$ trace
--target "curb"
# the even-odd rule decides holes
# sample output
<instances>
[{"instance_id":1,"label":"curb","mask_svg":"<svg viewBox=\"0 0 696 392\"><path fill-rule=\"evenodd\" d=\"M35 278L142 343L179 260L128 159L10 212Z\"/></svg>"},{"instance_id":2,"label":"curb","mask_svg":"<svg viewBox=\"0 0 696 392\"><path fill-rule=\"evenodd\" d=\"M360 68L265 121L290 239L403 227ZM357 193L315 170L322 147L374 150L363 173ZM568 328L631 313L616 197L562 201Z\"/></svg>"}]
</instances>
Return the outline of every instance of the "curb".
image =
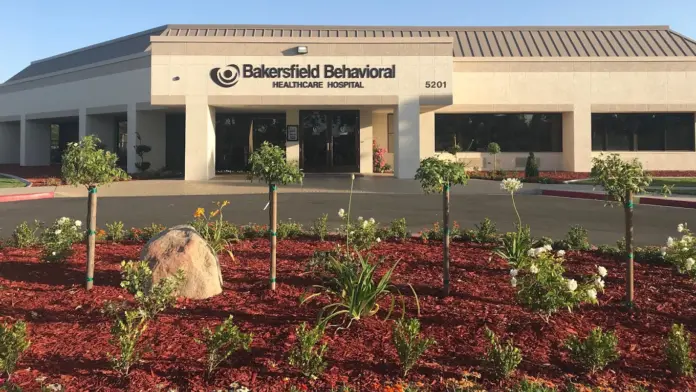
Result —
<instances>
[{"instance_id":1,"label":"curb","mask_svg":"<svg viewBox=\"0 0 696 392\"><path fill-rule=\"evenodd\" d=\"M54 192L41 192L37 193L22 194L4 195L0 195L0 203L5 202L27 201L30 200L51 199L54 198L55 194Z\"/></svg>"},{"instance_id":2,"label":"curb","mask_svg":"<svg viewBox=\"0 0 696 392\"><path fill-rule=\"evenodd\" d=\"M606 200L606 195L597 193L587 192L572 191L558 190L552 190L544 189L540 192L542 196L550 196L561 197L582 199L593 200Z\"/></svg>"},{"instance_id":3,"label":"curb","mask_svg":"<svg viewBox=\"0 0 696 392\"><path fill-rule=\"evenodd\" d=\"M696 201L682 200L678 200L662 198L646 197L641 197L639 203L641 204L661 206L675 207L696 209Z\"/></svg>"},{"instance_id":4,"label":"curb","mask_svg":"<svg viewBox=\"0 0 696 392\"><path fill-rule=\"evenodd\" d=\"M658 198L647 196L639 196L637 204L683 208L696 209L696 200L692 201L688 200L679 200L662 198ZM547 196L563 197L570 198L592 200L599 200L606 201L606 195L602 194L587 192L556 190L542 190L540 195Z\"/></svg>"}]
</instances>

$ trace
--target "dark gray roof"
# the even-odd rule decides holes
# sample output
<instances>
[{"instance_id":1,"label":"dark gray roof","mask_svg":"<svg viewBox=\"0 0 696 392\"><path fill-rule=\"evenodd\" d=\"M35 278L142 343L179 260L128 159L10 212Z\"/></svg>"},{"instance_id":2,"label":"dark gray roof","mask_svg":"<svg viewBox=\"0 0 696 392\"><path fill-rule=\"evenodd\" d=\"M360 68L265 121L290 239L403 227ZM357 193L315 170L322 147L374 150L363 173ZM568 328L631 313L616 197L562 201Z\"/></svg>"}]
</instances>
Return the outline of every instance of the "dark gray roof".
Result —
<instances>
[{"instance_id":1,"label":"dark gray roof","mask_svg":"<svg viewBox=\"0 0 696 392\"><path fill-rule=\"evenodd\" d=\"M696 42L672 30L668 26L570 27L387 27L365 26L308 26L272 25L167 25L34 62L7 81L10 82L144 52L149 49L150 36L220 36L243 37L293 37L297 38L322 37L451 37L453 41L453 56L464 58L575 57L696 57Z\"/></svg>"}]
</instances>

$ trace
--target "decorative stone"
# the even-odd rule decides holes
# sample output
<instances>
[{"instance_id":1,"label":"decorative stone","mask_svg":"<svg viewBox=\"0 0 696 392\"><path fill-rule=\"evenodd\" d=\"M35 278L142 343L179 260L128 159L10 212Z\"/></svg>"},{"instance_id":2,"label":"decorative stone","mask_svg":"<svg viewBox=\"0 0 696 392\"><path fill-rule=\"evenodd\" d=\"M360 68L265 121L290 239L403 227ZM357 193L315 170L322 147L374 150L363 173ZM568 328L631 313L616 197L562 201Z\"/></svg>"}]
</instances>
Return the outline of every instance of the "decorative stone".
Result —
<instances>
[{"instance_id":1,"label":"decorative stone","mask_svg":"<svg viewBox=\"0 0 696 392\"><path fill-rule=\"evenodd\" d=\"M173 276L180 268L185 274L185 280L179 292L179 296L191 299L204 299L220 294L222 290L222 275L217 257L213 250L194 228L188 225L179 225L166 230L154 237L146 244L141 253L141 260L147 260L152 271L153 284L166 277Z\"/></svg>"}]
</instances>

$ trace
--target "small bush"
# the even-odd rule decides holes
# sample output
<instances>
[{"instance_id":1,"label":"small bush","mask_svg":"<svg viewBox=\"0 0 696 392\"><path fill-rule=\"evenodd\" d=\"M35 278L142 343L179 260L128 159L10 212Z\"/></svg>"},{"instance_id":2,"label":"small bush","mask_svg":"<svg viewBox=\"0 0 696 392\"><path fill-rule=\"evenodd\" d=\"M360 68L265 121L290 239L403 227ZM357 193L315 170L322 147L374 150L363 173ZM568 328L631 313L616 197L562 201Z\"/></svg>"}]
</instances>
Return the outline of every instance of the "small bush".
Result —
<instances>
[{"instance_id":1,"label":"small bush","mask_svg":"<svg viewBox=\"0 0 696 392\"><path fill-rule=\"evenodd\" d=\"M475 225L475 230L473 231L472 240L478 243L492 243L497 241L497 231L495 223L486 217L480 224Z\"/></svg>"},{"instance_id":2,"label":"small bush","mask_svg":"<svg viewBox=\"0 0 696 392\"><path fill-rule=\"evenodd\" d=\"M207 326L203 331L203 339L197 342L205 344L207 353L208 375L212 375L215 369L224 361L228 359L231 355L240 350L249 351L253 338L252 334L247 334L240 331L239 327L233 324L233 317L229 316L224 322L211 331Z\"/></svg>"},{"instance_id":3,"label":"small bush","mask_svg":"<svg viewBox=\"0 0 696 392\"><path fill-rule=\"evenodd\" d=\"M122 317L117 318L112 326L111 331L112 336L110 343L118 348L119 352L118 355L107 354L114 370L123 376L127 376L131 367L140 360L142 354L142 350L139 346L140 341L148 326L148 317L141 309L125 311Z\"/></svg>"},{"instance_id":4,"label":"small bush","mask_svg":"<svg viewBox=\"0 0 696 392\"><path fill-rule=\"evenodd\" d=\"M522 226L515 232L509 232L504 234L501 239L501 244L494 252L495 254L504 259L513 266L523 261L531 248L532 242L531 232L529 226Z\"/></svg>"},{"instance_id":5,"label":"small bush","mask_svg":"<svg viewBox=\"0 0 696 392\"><path fill-rule=\"evenodd\" d=\"M148 290L152 280L152 272L147 261L122 261L121 266L121 281L120 286L125 289L131 294L135 296L144 294Z\"/></svg>"},{"instance_id":6,"label":"small bush","mask_svg":"<svg viewBox=\"0 0 696 392\"><path fill-rule=\"evenodd\" d=\"M15 370L17 363L22 354L29 348L30 342L27 338L27 333L26 324L22 321L18 321L12 325L6 324L0 324L0 371L10 377Z\"/></svg>"},{"instance_id":7,"label":"small bush","mask_svg":"<svg viewBox=\"0 0 696 392\"><path fill-rule=\"evenodd\" d=\"M314 221L310 228L310 232L313 236L318 237L322 242L326 239L328 235L328 229L327 224L328 218L328 214L322 214L322 216L314 220Z\"/></svg>"},{"instance_id":8,"label":"small bush","mask_svg":"<svg viewBox=\"0 0 696 392\"><path fill-rule=\"evenodd\" d=\"M444 239L444 229L439 222L434 222L432 228L428 228L424 229L421 233L421 238L425 241L431 240L435 240L440 241ZM462 237L462 231L458 223L454 221L450 228L450 239L457 239Z\"/></svg>"},{"instance_id":9,"label":"small bush","mask_svg":"<svg viewBox=\"0 0 696 392\"><path fill-rule=\"evenodd\" d=\"M297 341L290 351L288 360L290 365L296 368L306 377L316 377L323 373L326 367L326 363L323 357L327 349L327 344L321 343L324 333L324 325L320 324L310 329L306 323L302 323L296 330L296 335Z\"/></svg>"},{"instance_id":10,"label":"small bush","mask_svg":"<svg viewBox=\"0 0 696 392\"><path fill-rule=\"evenodd\" d=\"M152 272L146 261L132 262L122 262L122 279L121 286L134 295L136 301L146 317L154 318L160 313L175 304L176 300L176 295L186 279L183 270L179 270L175 275L161 279L153 285L152 282Z\"/></svg>"},{"instance_id":11,"label":"small bush","mask_svg":"<svg viewBox=\"0 0 696 392\"><path fill-rule=\"evenodd\" d=\"M421 336L420 327L420 322L414 318L409 319L401 319L396 321L393 328L393 342L397 352L404 376L406 376L426 350L432 345L435 344L435 340L431 338L425 338Z\"/></svg>"},{"instance_id":12,"label":"small bush","mask_svg":"<svg viewBox=\"0 0 696 392\"><path fill-rule=\"evenodd\" d=\"M589 250L591 246L589 240L588 231L580 225L572 225L565 238L565 242L570 250Z\"/></svg>"},{"instance_id":13,"label":"small bush","mask_svg":"<svg viewBox=\"0 0 696 392\"><path fill-rule=\"evenodd\" d=\"M350 251L356 250L356 251L360 252L368 250L375 246L381 240L378 236L379 225L373 218L365 219L362 217L358 217L356 221L349 221L349 216L341 209L339 212L339 216L343 220L343 224L340 229L343 236L347 238L346 242Z\"/></svg>"},{"instance_id":14,"label":"small bush","mask_svg":"<svg viewBox=\"0 0 696 392\"><path fill-rule=\"evenodd\" d=\"M526 162L525 169L525 178L534 178L539 177L539 170L537 162L535 156L533 152L530 152Z\"/></svg>"},{"instance_id":15,"label":"small bush","mask_svg":"<svg viewBox=\"0 0 696 392\"><path fill-rule=\"evenodd\" d=\"M242 226L241 230L243 239L251 239L262 238L267 236L269 232L268 225L262 225L250 223L249 224Z\"/></svg>"},{"instance_id":16,"label":"small bush","mask_svg":"<svg viewBox=\"0 0 696 392\"><path fill-rule=\"evenodd\" d=\"M490 329L486 328L485 335L490 345L483 359L488 369L494 377L501 379L509 377L516 369L522 360L522 355L520 350L514 346L512 340L508 340L505 345L501 344L496 336Z\"/></svg>"},{"instance_id":17,"label":"small bush","mask_svg":"<svg viewBox=\"0 0 696 392\"><path fill-rule=\"evenodd\" d=\"M526 379L524 379L521 381L510 390L510 392L556 392L557 388L551 384L546 384L542 382L538 381L533 381Z\"/></svg>"},{"instance_id":18,"label":"small bush","mask_svg":"<svg viewBox=\"0 0 696 392\"><path fill-rule=\"evenodd\" d=\"M302 225L297 222L293 222L290 218L286 221L279 220L277 227L277 233L276 233L278 240L282 240L290 238L295 238L300 237L303 233Z\"/></svg>"},{"instance_id":19,"label":"small bush","mask_svg":"<svg viewBox=\"0 0 696 392\"><path fill-rule=\"evenodd\" d=\"M400 218L391 221L389 227L384 230L384 233L380 234L380 237L387 239L393 239L402 241L406 240L409 236L406 218Z\"/></svg>"},{"instance_id":20,"label":"small bush","mask_svg":"<svg viewBox=\"0 0 696 392\"><path fill-rule=\"evenodd\" d=\"M162 232L166 230L166 226L157 223L153 223L150 225L142 228L140 235L140 240L144 241L148 241Z\"/></svg>"},{"instance_id":21,"label":"small bush","mask_svg":"<svg viewBox=\"0 0 696 392\"><path fill-rule=\"evenodd\" d=\"M27 248L36 245L39 241L39 232L44 226L42 222L38 220L35 220L33 226L31 226L25 221L19 224L15 229L12 234L12 240L11 242L12 246L19 248Z\"/></svg>"},{"instance_id":22,"label":"small bush","mask_svg":"<svg viewBox=\"0 0 696 392\"><path fill-rule=\"evenodd\" d=\"M78 220L73 220L66 217L62 217L54 222L50 227L45 230L41 238L43 246L42 259L48 262L63 262L73 254L72 245L80 241L84 238L84 232L82 229L82 222Z\"/></svg>"},{"instance_id":23,"label":"small bush","mask_svg":"<svg viewBox=\"0 0 696 392\"><path fill-rule=\"evenodd\" d=\"M693 361L691 358L691 347L690 345L691 337L682 324L673 324L669 333L665 340L665 354L669 367L674 375L679 376L686 376L691 377L694 372Z\"/></svg>"},{"instance_id":24,"label":"small bush","mask_svg":"<svg viewBox=\"0 0 696 392\"><path fill-rule=\"evenodd\" d=\"M107 232L107 239L108 239L114 242L120 242L124 240L126 236L126 232L125 231L123 222L119 221L114 221L116 222L106 224Z\"/></svg>"},{"instance_id":25,"label":"small bush","mask_svg":"<svg viewBox=\"0 0 696 392\"><path fill-rule=\"evenodd\" d=\"M678 273L687 275L692 279L696 279L696 236L688 228L686 223L677 225L677 231L682 235L681 239L668 237L666 244L661 250L662 255L664 255L664 260L675 268Z\"/></svg>"},{"instance_id":26,"label":"small bush","mask_svg":"<svg viewBox=\"0 0 696 392\"><path fill-rule=\"evenodd\" d=\"M618 359L619 355L617 350L618 340L616 336L613 332L603 332L600 327L596 327L590 333L588 337L583 340L579 339L577 336L573 336L566 341L566 346L569 351L570 357L573 361L592 373L605 368L610 363Z\"/></svg>"}]
</instances>

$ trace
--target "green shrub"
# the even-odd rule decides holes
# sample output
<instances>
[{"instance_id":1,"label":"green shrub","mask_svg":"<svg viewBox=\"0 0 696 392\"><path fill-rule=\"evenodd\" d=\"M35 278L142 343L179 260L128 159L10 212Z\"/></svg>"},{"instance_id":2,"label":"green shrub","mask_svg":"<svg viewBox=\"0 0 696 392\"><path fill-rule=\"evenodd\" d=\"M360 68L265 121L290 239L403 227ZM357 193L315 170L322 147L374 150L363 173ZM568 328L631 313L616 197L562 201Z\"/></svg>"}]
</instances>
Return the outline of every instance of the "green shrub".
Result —
<instances>
[{"instance_id":1,"label":"green shrub","mask_svg":"<svg viewBox=\"0 0 696 392\"><path fill-rule=\"evenodd\" d=\"M5 324L0 324L0 372L6 374L9 378L15 370L18 361L21 356L30 346L30 342L27 338L27 332L26 323L22 321L16 321L13 325Z\"/></svg>"},{"instance_id":2,"label":"green shrub","mask_svg":"<svg viewBox=\"0 0 696 392\"><path fill-rule=\"evenodd\" d=\"M406 218L399 218L391 221L389 226L386 230L381 236L386 239L393 239L402 241L406 240L409 236Z\"/></svg>"},{"instance_id":3,"label":"green shrub","mask_svg":"<svg viewBox=\"0 0 696 392\"><path fill-rule=\"evenodd\" d=\"M51 226L46 229L42 235L41 240L43 247L42 260L49 262L63 262L73 254L72 245L80 241L84 238L84 232L82 229L82 222L78 220L73 220L66 217L62 217L54 222Z\"/></svg>"},{"instance_id":4,"label":"green shrub","mask_svg":"<svg viewBox=\"0 0 696 392\"><path fill-rule=\"evenodd\" d=\"M444 237L444 229L438 222L434 222L432 228L428 228L424 229L421 233L421 238L426 241L429 240L433 240L442 241ZM453 240L458 239L462 237L462 231L458 223L455 221L450 228L450 236Z\"/></svg>"},{"instance_id":5,"label":"green shrub","mask_svg":"<svg viewBox=\"0 0 696 392\"><path fill-rule=\"evenodd\" d=\"M290 238L295 238L300 237L303 233L302 225L297 222L293 222L290 218L286 221L279 220L276 231L278 240L282 240Z\"/></svg>"},{"instance_id":6,"label":"green shrub","mask_svg":"<svg viewBox=\"0 0 696 392\"><path fill-rule=\"evenodd\" d=\"M518 231L505 233L501 238L501 245L495 249L494 253L505 260L513 266L523 261L531 248L532 242L531 232L529 226L518 227Z\"/></svg>"},{"instance_id":7,"label":"green shrub","mask_svg":"<svg viewBox=\"0 0 696 392\"><path fill-rule=\"evenodd\" d=\"M516 369L522 360L522 355L520 350L514 346L512 340L508 340L505 345L501 344L496 336L491 330L486 327L485 331L485 335L490 345L483 359L486 366L493 376L500 379L509 377Z\"/></svg>"},{"instance_id":8,"label":"green shrub","mask_svg":"<svg viewBox=\"0 0 696 392\"><path fill-rule=\"evenodd\" d=\"M229 316L225 321L216 327L212 331L207 327L203 329L203 339L198 341L206 346L207 357L206 358L208 367L207 370L208 375L212 375L215 369L224 361L228 359L231 355L240 350L249 351L254 335L241 332L239 328L233 324L233 317Z\"/></svg>"},{"instance_id":9,"label":"green shrub","mask_svg":"<svg viewBox=\"0 0 696 392\"><path fill-rule=\"evenodd\" d=\"M15 229L12 234L12 240L11 242L12 246L19 248L27 248L36 245L39 241L39 231L43 228L44 224L39 220L35 220L33 226L31 226L25 221L19 224Z\"/></svg>"},{"instance_id":10,"label":"green shrub","mask_svg":"<svg viewBox=\"0 0 696 392\"><path fill-rule=\"evenodd\" d=\"M152 272L147 261L121 261L121 281L120 286L125 289L131 294L135 296L144 294L148 290L152 280Z\"/></svg>"},{"instance_id":11,"label":"green shrub","mask_svg":"<svg viewBox=\"0 0 696 392\"><path fill-rule=\"evenodd\" d=\"M107 232L107 238L114 242L120 242L124 240L126 235L123 222L119 221L114 221L116 222L106 224Z\"/></svg>"},{"instance_id":12,"label":"green shrub","mask_svg":"<svg viewBox=\"0 0 696 392\"><path fill-rule=\"evenodd\" d=\"M117 318L114 322L111 328L111 338L110 343L118 348L119 352L118 355L113 355L107 352L107 355L112 365L113 369L123 376L127 376L131 367L140 360L142 354L142 350L139 346L140 341L148 326L148 322L149 318L142 309L125 311L122 317Z\"/></svg>"},{"instance_id":13,"label":"green shrub","mask_svg":"<svg viewBox=\"0 0 696 392\"><path fill-rule=\"evenodd\" d=\"M242 226L241 230L243 239L250 239L263 238L267 236L269 232L267 227L269 226L250 223L249 224Z\"/></svg>"},{"instance_id":14,"label":"green shrub","mask_svg":"<svg viewBox=\"0 0 696 392\"><path fill-rule=\"evenodd\" d=\"M570 229L566 235L565 239L568 249L575 250L589 250L591 246L589 240L588 231L580 225L573 225Z\"/></svg>"},{"instance_id":15,"label":"green shrub","mask_svg":"<svg viewBox=\"0 0 696 392\"><path fill-rule=\"evenodd\" d=\"M473 231L472 241L479 243L491 243L496 242L498 238L497 233L496 225L489 218L485 218L480 224L475 225L476 230Z\"/></svg>"},{"instance_id":16,"label":"green shrub","mask_svg":"<svg viewBox=\"0 0 696 392\"><path fill-rule=\"evenodd\" d=\"M616 336L613 332L603 332L600 327L596 327L590 333L588 337L583 340L579 339L577 336L573 336L566 341L566 346L569 351L570 357L573 361L592 373L605 368L610 363L619 358L619 354L617 350L618 340Z\"/></svg>"},{"instance_id":17,"label":"green shrub","mask_svg":"<svg viewBox=\"0 0 696 392\"><path fill-rule=\"evenodd\" d=\"M310 228L310 232L313 236L318 237L322 242L326 239L328 235L328 229L327 224L328 218L328 214L322 214L322 216L314 220L314 221Z\"/></svg>"},{"instance_id":18,"label":"green shrub","mask_svg":"<svg viewBox=\"0 0 696 392\"><path fill-rule=\"evenodd\" d=\"M370 249L376 245L381 240L378 236L379 225L373 218L365 219L362 216L358 217L356 221L350 221L349 216L341 209L339 212L339 217L343 220L343 224L340 229L341 232L346 239L347 245L350 251L356 250L354 251L362 252Z\"/></svg>"},{"instance_id":19,"label":"green shrub","mask_svg":"<svg viewBox=\"0 0 696 392\"><path fill-rule=\"evenodd\" d=\"M141 229L140 240L144 241L148 241L162 232L167 229L164 225L156 223L152 223L152 224Z\"/></svg>"},{"instance_id":20,"label":"green shrub","mask_svg":"<svg viewBox=\"0 0 696 392\"><path fill-rule=\"evenodd\" d=\"M139 307L144 313L146 317L155 318L157 315L175 304L177 293L185 281L185 276L183 270L178 270L175 275L160 279L157 283L152 284L152 273L146 261L141 261L137 262L122 262L122 278L121 287L132 293Z\"/></svg>"},{"instance_id":21,"label":"green shrub","mask_svg":"<svg viewBox=\"0 0 696 392\"><path fill-rule=\"evenodd\" d=\"M682 324L673 324L669 333L665 341L665 354L669 367L674 375L679 376L686 376L691 377L694 372L693 361L691 358L691 337L689 333Z\"/></svg>"},{"instance_id":22,"label":"green shrub","mask_svg":"<svg viewBox=\"0 0 696 392\"><path fill-rule=\"evenodd\" d=\"M326 369L326 362L324 359L324 355L327 349L327 344L321 343L324 333L324 325L320 324L309 330L307 323L302 323L296 330L296 342L290 351L288 360L290 365L296 368L306 377L317 377Z\"/></svg>"},{"instance_id":23,"label":"green shrub","mask_svg":"<svg viewBox=\"0 0 696 392\"><path fill-rule=\"evenodd\" d=\"M536 381L532 381L525 379L522 380L509 391L511 392L556 392L557 388L552 385L546 385L540 382Z\"/></svg>"},{"instance_id":24,"label":"green shrub","mask_svg":"<svg viewBox=\"0 0 696 392\"><path fill-rule=\"evenodd\" d=\"M432 345L435 344L435 340L431 338L425 338L421 336L420 327L420 322L414 318L397 320L393 328L393 342L397 352L403 372L404 376L406 376L426 350Z\"/></svg>"},{"instance_id":25,"label":"green shrub","mask_svg":"<svg viewBox=\"0 0 696 392\"><path fill-rule=\"evenodd\" d=\"M538 166L537 161L533 152L530 152L528 157L527 158L525 168L525 178L534 178L539 177L539 170Z\"/></svg>"}]
</instances>

